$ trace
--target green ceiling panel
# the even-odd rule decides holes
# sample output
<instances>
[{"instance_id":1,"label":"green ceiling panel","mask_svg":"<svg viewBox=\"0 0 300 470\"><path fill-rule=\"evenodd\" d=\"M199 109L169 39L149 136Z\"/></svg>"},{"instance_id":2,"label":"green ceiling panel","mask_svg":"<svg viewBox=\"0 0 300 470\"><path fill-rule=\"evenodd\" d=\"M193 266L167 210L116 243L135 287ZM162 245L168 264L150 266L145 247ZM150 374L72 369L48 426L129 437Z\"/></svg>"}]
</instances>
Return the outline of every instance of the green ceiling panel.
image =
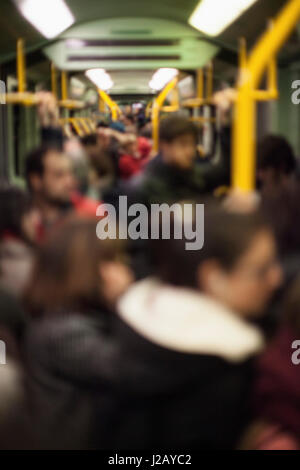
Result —
<instances>
[{"instance_id":1,"label":"green ceiling panel","mask_svg":"<svg viewBox=\"0 0 300 470\"><path fill-rule=\"evenodd\" d=\"M115 18L94 21L74 26L62 35L61 40L45 48L44 52L59 68L69 70L84 70L95 67L101 67L111 70L154 69L160 67L176 67L180 69L193 69L204 66L218 52L219 48L199 38L199 34L193 29L186 25L163 19L142 17L140 18ZM139 46L105 46L87 47L79 45L78 47L69 46L68 39L77 40L93 40L97 39L116 40L127 40L131 39L138 40L152 39L161 40L167 39L176 40L175 44L159 46L154 45L148 46L143 43Z\"/></svg>"}]
</instances>

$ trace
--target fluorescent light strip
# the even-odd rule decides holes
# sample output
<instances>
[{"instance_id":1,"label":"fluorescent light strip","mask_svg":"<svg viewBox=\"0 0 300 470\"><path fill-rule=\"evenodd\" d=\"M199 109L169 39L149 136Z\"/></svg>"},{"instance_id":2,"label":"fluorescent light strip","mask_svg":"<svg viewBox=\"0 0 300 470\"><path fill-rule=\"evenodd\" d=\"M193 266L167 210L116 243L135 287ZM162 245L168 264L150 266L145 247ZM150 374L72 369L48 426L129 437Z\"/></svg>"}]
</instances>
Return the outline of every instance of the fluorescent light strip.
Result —
<instances>
[{"instance_id":1,"label":"fluorescent light strip","mask_svg":"<svg viewBox=\"0 0 300 470\"><path fill-rule=\"evenodd\" d=\"M15 4L25 18L44 36L49 39L56 37L74 23L75 19L69 8L63 0L15 0Z\"/></svg>"},{"instance_id":2,"label":"fluorescent light strip","mask_svg":"<svg viewBox=\"0 0 300 470\"><path fill-rule=\"evenodd\" d=\"M217 36L222 32L240 16L245 11L258 0L201 0L189 19L189 24L204 33L213 36Z\"/></svg>"},{"instance_id":3,"label":"fluorescent light strip","mask_svg":"<svg viewBox=\"0 0 300 470\"><path fill-rule=\"evenodd\" d=\"M160 90L166 86L171 80L177 76L179 72L177 69L171 68L159 68L154 74L150 82L149 83L149 87L153 90L157 91Z\"/></svg>"},{"instance_id":4,"label":"fluorescent light strip","mask_svg":"<svg viewBox=\"0 0 300 470\"><path fill-rule=\"evenodd\" d=\"M97 87L98 88L104 91L106 91L113 87L114 83L111 78L109 74L103 69L90 69L85 72L85 74Z\"/></svg>"}]
</instances>

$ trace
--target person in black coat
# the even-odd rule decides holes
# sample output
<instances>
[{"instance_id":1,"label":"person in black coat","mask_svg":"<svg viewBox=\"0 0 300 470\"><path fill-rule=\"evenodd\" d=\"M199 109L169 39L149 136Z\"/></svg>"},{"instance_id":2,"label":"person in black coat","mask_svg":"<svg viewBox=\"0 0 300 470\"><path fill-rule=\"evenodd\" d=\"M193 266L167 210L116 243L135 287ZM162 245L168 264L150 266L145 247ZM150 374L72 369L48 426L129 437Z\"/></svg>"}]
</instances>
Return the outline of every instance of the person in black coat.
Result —
<instances>
[{"instance_id":1,"label":"person in black coat","mask_svg":"<svg viewBox=\"0 0 300 470\"><path fill-rule=\"evenodd\" d=\"M277 264L274 237L264 222L256 215L227 214L223 210L206 208L205 223L205 242L202 251L185 251L185 240L154 240L151 252L156 261L156 278L147 279L133 285L118 302L118 315L115 319L114 337L119 348L119 361L115 356L113 364L115 382L111 382L110 400L105 409L99 404L99 444L102 448L133 449L235 449L251 417L249 410L249 400L253 377L252 361L263 348L264 340L259 328L252 324L252 319L263 311L272 293L280 281L280 269Z\"/></svg>"},{"instance_id":2,"label":"person in black coat","mask_svg":"<svg viewBox=\"0 0 300 470\"><path fill-rule=\"evenodd\" d=\"M110 363L114 349L110 334L112 310L116 299L124 290L131 281L131 274L122 258L123 250L117 241L112 240L100 241L96 235L96 221L72 218L53 232L39 248L31 279L25 295L25 305L33 318L26 331L23 348L26 368L26 382L28 410L36 447L44 449L83 449L93 447L94 432L95 399L102 389L103 385L113 371Z\"/></svg>"}]
</instances>

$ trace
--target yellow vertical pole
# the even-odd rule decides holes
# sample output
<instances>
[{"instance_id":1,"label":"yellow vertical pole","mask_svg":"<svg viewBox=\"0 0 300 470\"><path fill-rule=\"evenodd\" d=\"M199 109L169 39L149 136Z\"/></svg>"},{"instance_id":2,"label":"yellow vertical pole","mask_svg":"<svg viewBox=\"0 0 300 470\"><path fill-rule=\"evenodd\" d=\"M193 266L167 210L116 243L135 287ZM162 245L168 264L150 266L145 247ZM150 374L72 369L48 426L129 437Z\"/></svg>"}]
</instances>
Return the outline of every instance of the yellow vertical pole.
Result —
<instances>
[{"instance_id":1,"label":"yellow vertical pole","mask_svg":"<svg viewBox=\"0 0 300 470\"><path fill-rule=\"evenodd\" d=\"M145 112L146 117L148 118L150 116L151 112L151 110L153 102L150 100L147 104Z\"/></svg>"},{"instance_id":2,"label":"yellow vertical pole","mask_svg":"<svg viewBox=\"0 0 300 470\"><path fill-rule=\"evenodd\" d=\"M254 159L255 145L255 132L256 124L255 120L256 112L256 104L251 95L252 89L248 84L244 86L242 93L238 93L235 105L234 116L233 163L233 187L238 188L244 191L249 191L254 188L255 174L255 163Z\"/></svg>"},{"instance_id":3,"label":"yellow vertical pole","mask_svg":"<svg viewBox=\"0 0 300 470\"><path fill-rule=\"evenodd\" d=\"M242 83L244 79L246 73L247 61L247 48L246 39L242 37L239 41L239 68L238 85Z\"/></svg>"},{"instance_id":4,"label":"yellow vertical pole","mask_svg":"<svg viewBox=\"0 0 300 470\"><path fill-rule=\"evenodd\" d=\"M171 92L171 98L170 103L171 107L175 108L179 108L179 93L178 86L176 86Z\"/></svg>"},{"instance_id":5,"label":"yellow vertical pole","mask_svg":"<svg viewBox=\"0 0 300 470\"><path fill-rule=\"evenodd\" d=\"M63 101L68 100L68 90L67 77L67 73L64 71L62 71L61 74L61 96Z\"/></svg>"},{"instance_id":6,"label":"yellow vertical pole","mask_svg":"<svg viewBox=\"0 0 300 470\"><path fill-rule=\"evenodd\" d=\"M18 87L18 93L22 93L26 91L26 83L25 64L24 47L24 43L23 39L18 39L17 44L17 67Z\"/></svg>"},{"instance_id":7,"label":"yellow vertical pole","mask_svg":"<svg viewBox=\"0 0 300 470\"><path fill-rule=\"evenodd\" d=\"M159 148L159 120L160 110L167 96L170 92L172 90L177 86L178 80L176 76L175 78L170 81L155 99L153 104L152 111L152 131L153 147L154 151L158 152Z\"/></svg>"},{"instance_id":8,"label":"yellow vertical pole","mask_svg":"<svg viewBox=\"0 0 300 470\"><path fill-rule=\"evenodd\" d=\"M207 68L206 73L207 80L206 83L206 98L208 102L211 101L213 94L213 66L212 62L210 62Z\"/></svg>"},{"instance_id":9,"label":"yellow vertical pole","mask_svg":"<svg viewBox=\"0 0 300 470\"><path fill-rule=\"evenodd\" d=\"M197 98L202 99L203 99L204 91L204 78L203 69L198 69L197 72Z\"/></svg>"},{"instance_id":10,"label":"yellow vertical pole","mask_svg":"<svg viewBox=\"0 0 300 470\"><path fill-rule=\"evenodd\" d=\"M119 108L117 104L117 103L114 102L106 92L100 89L98 89L98 91L100 99L104 101L104 102L109 108L111 112L111 117L113 121L116 121L118 118Z\"/></svg>"},{"instance_id":11,"label":"yellow vertical pole","mask_svg":"<svg viewBox=\"0 0 300 470\"><path fill-rule=\"evenodd\" d=\"M99 93L99 112L104 113L105 113L105 103L101 97Z\"/></svg>"},{"instance_id":12,"label":"yellow vertical pole","mask_svg":"<svg viewBox=\"0 0 300 470\"><path fill-rule=\"evenodd\" d=\"M51 63L51 88L53 95L54 95L56 99L58 95L57 90L57 80L56 69L54 63Z\"/></svg>"},{"instance_id":13,"label":"yellow vertical pole","mask_svg":"<svg viewBox=\"0 0 300 470\"><path fill-rule=\"evenodd\" d=\"M157 102L155 99L152 108L152 130L153 150L156 152L160 151L159 150L159 121L160 107Z\"/></svg>"},{"instance_id":14,"label":"yellow vertical pole","mask_svg":"<svg viewBox=\"0 0 300 470\"><path fill-rule=\"evenodd\" d=\"M246 39L243 37L241 37L239 43L239 65L240 69L245 69L247 62L247 50Z\"/></svg>"},{"instance_id":15,"label":"yellow vertical pole","mask_svg":"<svg viewBox=\"0 0 300 470\"><path fill-rule=\"evenodd\" d=\"M291 32L296 25L300 17L300 0L289 0L277 17L272 28L267 31L262 37L247 60L245 68L245 73L241 82L238 87L234 113L233 146L232 177L233 187L243 191L251 191L255 186L255 140L256 136L255 129L255 118L256 112L255 105L255 91L259 83L266 68L277 52L284 43ZM274 69L270 79L274 80Z\"/></svg>"},{"instance_id":16,"label":"yellow vertical pole","mask_svg":"<svg viewBox=\"0 0 300 470\"><path fill-rule=\"evenodd\" d=\"M114 103L111 108L111 113L112 121L117 121L118 119L118 109L116 105Z\"/></svg>"},{"instance_id":17,"label":"yellow vertical pole","mask_svg":"<svg viewBox=\"0 0 300 470\"><path fill-rule=\"evenodd\" d=\"M276 61L275 56L273 56L270 61L268 67L268 71L267 86L268 90L272 93L272 92L276 94L277 90L277 65ZM270 21L269 26L270 31L273 27L273 21Z\"/></svg>"}]
</instances>

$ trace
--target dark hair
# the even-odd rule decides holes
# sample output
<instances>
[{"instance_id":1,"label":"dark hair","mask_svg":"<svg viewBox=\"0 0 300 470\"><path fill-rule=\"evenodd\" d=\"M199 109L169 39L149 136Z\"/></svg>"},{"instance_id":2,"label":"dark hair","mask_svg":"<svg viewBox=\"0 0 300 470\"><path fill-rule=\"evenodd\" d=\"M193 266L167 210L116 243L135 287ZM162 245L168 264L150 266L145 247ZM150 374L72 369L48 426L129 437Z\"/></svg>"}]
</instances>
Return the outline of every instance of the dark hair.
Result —
<instances>
[{"instance_id":1,"label":"dark hair","mask_svg":"<svg viewBox=\"0 0 300 470\"><path fill-rule=\"evenodd\" d=\"M66 310L73 312L77 309L81 311L87 311L105 303L99 292L100 288L99 265L104 260L110 261L122 256L122 244L117 240L98 240L96 233L97 220L88 220L71 217L60 227L54 231L40 247L38 251L30 283L25 294L25 303L27 308L33 315L54 314Z\"/></svg>"},{"instance_id":2,"label":"dark hair","mask_svg":"<svg viewBox=\"0 0 300 470\"><path fill-rule=\"evenodd\" d=\"M277 242L280 254L285 255L299 253L300 249L300 208L299 204L300 194L300 183L297 181L292 181L285 187L278 186L274 192L265 191L262 195L261 208L267 220L274 232Z\"/></svg>"},{"instance_id":3,"label":"dark hair","mask_svg":"<svg viewBox=\"0 0 300 470\"><path fill-rule=\"evenodd\" d=\"M107 128L109 127L108 123L107 123L103 121L99 121L96 126L97 130L99 128Z\"/></svg>"},{"instance_id":4,"label":"dark hair","mask_svg":"<svg viewBox=\"0 0 300 470\"><path fill-rule=\"evenodd\" d=\"M39 174L37 175L42 176L44 169L44 159L47 154L52 151L48 147L42 146L40 146L29 153L26 159L25 164L25 176L27 183L28 186L31 190L30 179L30 175L35 174ZM59 150L54 150L57 151Z\"/></svg>"},{"instance_id":5,"label":"dark hair","mask_svg":"<svg viewBox=\"0 0 300 470\"><path fill-rule=\"evenodd\" d=\"M192 135L195 139L196 142L198 138L198 130L196 126L187 118L178 116L171 116L161 120L159 133L160 137L160 141L171 142L180 136L187 135Z\"/></svg>"},{"instance_id":6,"label":"dark hair","mask_svg":"<svg viewBox=\"0 0 300 470\"><path fill-rule=\"evenodd\" d=\"M292 148L285 138L280 136L274 135L269 135L262 140L258 146L258 168L263 169L271 168L275 170L277 174L285 174L287 175L293 173L296 169L297 164L295 156L293 152Z\"/></svg>"},{"instance_id":7,"label":"dark hair","mask_svg":"<svg viewBox=\"0 0 300 470\"><path fill-rule=\"evenodd\" d=\"M133 125L135 122L135 118L133 114L127 114L126 117L127 121L128 119Z\"/></svg>"},{"instance_id":8,"label":"dark hair","mask_svg":"<svg viewBox=\"0 0 300 470\"><path fill-rule=\"evenodd\" d=\"M112 160L108 152L107 152L100 150L91 150L88 154L88 158L90 165L90 166L96 173L98 177L113 176L114 176L114 168Z\"/></svg>"},{"instance_id":9,"label":"dark hair","mask_svg":"<svg viewBox=\"0 0 300 470\"><path fill-rule=\"evenodd\" d=\"M24 191L16 187L12 186L8 186L0 188L0 238L7 233L11 234L19 238L23 238L24 236L22 228L22 219L25 214L29 211L31 207L29 194Z\"/></svg>"},{"instance_id":10,"label":"dark hair","mask_svg":"<svg viewBox=\"0 0 300 470\"><path fill-rule=\"evenodd\" d=\"M81 138L80 140L82 145L85 146L96 146L98 142L97 138L97 134L95 133L91 134L89 134L82 137Z\"/></svg>"},{"instance_id":11,"label":"dark hair","mask_svg":"<svg viewBox=\"0 0 300 470\"><path fill-rule=\"evenodd\" d=\"M161 239L150 242L151 249L155 267L156 275L163 281L177 286L196 287L197 283L196 275L198 266L207 259L214 259L226 270L231 270L240 257L247 250L256 234L264 229L268 228L267 224L258 213L245 214L231 213L209 201L205 204L204 213L204 245L202 249L193 251L186 250L186 244L188 241L183 232L183 239L176 239L171 235L170 240L165 240ZM172 218L171 227L171 234L174 233L174 218ZM195 216L192 223L195 231Z\"/></svg>"}]
</instances>

